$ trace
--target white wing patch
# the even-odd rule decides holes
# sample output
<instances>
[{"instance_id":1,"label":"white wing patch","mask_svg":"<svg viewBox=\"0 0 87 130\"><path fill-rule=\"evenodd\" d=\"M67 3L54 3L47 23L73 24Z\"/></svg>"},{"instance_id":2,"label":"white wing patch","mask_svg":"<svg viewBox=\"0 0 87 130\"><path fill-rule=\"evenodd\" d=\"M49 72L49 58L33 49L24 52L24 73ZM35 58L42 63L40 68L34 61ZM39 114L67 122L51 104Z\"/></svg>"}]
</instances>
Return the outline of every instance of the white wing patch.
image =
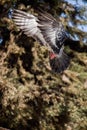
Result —
<instances>
[{"instance_id":1,"label":"white wing patch","mask_svg":"<svg viewBox=\"0 0 87 130\"><path fill-rule=\"evenodd\" d=\"M38 18L31 14L29 14L25 12L18 10L14 10L13 15L13 20L20 30L21 29L24 33L25 34L28 36L34 37L36 39L43 45L46 45L46 43L45 39L44 39L42 34L39 28L38 27L38 21L37 23L38 19Z\"/></svg>"},{"instance_id":2,"label":"white wing patch","mask_svg":"<svg viewBox=\"0 0 87 130\"><path fill-rule=\"evenodd\" d=\"M25 34L28 34L28 36L32 36L35 35L35 34L38 30L37 26L36 17L33 16L33 15L25 13L25 12L17 10L14 10L13 17L13 19L17 26L24 31Z\"/></svg>"}]
</instances>

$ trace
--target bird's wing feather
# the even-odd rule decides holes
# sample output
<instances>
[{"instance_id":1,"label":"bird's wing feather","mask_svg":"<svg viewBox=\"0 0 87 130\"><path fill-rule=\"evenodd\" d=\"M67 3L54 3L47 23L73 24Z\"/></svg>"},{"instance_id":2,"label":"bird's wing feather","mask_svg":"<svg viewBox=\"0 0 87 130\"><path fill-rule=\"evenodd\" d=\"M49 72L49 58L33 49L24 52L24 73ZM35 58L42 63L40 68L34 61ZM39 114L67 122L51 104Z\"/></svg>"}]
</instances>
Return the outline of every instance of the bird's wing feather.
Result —
<instances>
[{"instance_id":1,"label":"bird's wing feather","mask_svg":"<svg viewBox=\"0 0 87 130\"><path fill-rule=\"evenodd\" d=\"M25 12L15 9L14 8L12 19L13 17L13 20L20 30L21 29L24 33L25 34L28 36L31 36L38 40L41 44L45 45L46 43L45 39L44 39L42 34L39 28L38 27L38 21L37 23L38 19L38 18L31 14L29 14Z\"/></svg>"},{"instance_id":2,"label":"bird's wing feather","mask_svg":"<svg viewBox=\"0 0 87 130\"><path fill-rule=\"evenodd\" d=\"M56 21L52 16L45 12L38 12L38 18L40 22L39 25L39 27L47 43L48 41L48 44L56 46L55 45L56 40L55 42L57 28L57 22Z\"/></svg>"},{"instance_id":3,"label":"bird's wing feather","mask_svg":"<svg viewBox=\"0 0 87 130\"><path fill-rule=\"evenodd\" d=\"M37 23L35 19L37 19L32 15L19 10L14 10L13 15L13 19L17 26L25 32L23 33L27 33L30 37L30 35L34 35L35 32L36 34L37 30Z\"/></svg>"},{"instance_id":4,"label":"bird's wing feather","mask_svg":"<svg viewBox=\"0 0 87 130\"><path fill-rule=\"evenodd\" d=\"M57 54L59 52L64 42L66 35L66 33L63 26L60 22L61 21L57 22L57 21L54 17L46 12L42 11L38 11L38 18L40 22L39 25L39 27L47 43L50 44L51 48L52 46L52 49L57 51Z\"/></svg>"}]
</instances>

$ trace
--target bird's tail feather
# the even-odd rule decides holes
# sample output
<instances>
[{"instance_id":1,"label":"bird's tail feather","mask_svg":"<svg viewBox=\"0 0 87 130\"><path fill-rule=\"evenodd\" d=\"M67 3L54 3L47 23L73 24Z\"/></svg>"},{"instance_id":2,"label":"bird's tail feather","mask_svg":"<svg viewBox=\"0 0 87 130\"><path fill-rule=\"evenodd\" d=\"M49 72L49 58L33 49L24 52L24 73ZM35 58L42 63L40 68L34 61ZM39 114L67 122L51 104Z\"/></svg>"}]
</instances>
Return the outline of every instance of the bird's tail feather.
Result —
<instances>
[{"instance_id":1,"label":"bird's tail feather","mask_svg":"<svg viewBox=\"0 0 87 130\"><path fill-rule=\"evenodd\" d=\"M52 52L51 51L50 58L50 65L52 69L55 73L61 73L65 70L66 70L69 65L70 60L68 56L67 57L67 53L66 55L63 51L61 55L58 55Z\"/></svg>"}]
</instances>

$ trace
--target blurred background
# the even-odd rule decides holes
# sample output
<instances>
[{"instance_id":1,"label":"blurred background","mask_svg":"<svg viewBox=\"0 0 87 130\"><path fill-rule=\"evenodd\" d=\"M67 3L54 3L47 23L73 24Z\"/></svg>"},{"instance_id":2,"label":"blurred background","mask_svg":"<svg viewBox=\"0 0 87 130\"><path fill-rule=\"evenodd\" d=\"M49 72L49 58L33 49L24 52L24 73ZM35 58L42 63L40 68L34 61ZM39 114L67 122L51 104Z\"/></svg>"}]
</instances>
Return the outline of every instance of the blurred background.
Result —
<instances>
[{"instance_id":1,"label":"blurred background","mask_svg":"<svg viewBox=\"0 0 87 130\"><path fill-rule=\"evenodd\" d=\"M87 130L87 0L0 0L0 130L4 130L8 129L13 130ZM30 38L23 34L15 25L12 20L12 13L14 8L23 10L29 13L35 14L34 8L35 9L38 7L50 13L57 19L59 18L63 24L71 39L66 42L65 50L71 59L70 65L68 69L61 74L55 74L50 70L49 59L47 48L43 47L31 37Z\"/></svg>"}]
</instances>

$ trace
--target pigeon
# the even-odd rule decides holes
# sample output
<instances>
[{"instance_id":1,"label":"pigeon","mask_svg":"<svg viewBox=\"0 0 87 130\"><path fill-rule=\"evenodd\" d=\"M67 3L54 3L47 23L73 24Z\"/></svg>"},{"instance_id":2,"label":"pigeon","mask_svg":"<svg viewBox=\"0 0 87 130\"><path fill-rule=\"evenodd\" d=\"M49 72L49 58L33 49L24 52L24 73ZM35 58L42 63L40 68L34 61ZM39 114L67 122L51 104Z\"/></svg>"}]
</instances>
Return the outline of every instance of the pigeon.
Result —
<instances>
[{"instance_id":1,"label":"pigeon","mask_svg":"<svg viewBox=\"0 0 87 130\"><path fill-rule=\"evenodd\" d=\"M68 55L64 52L64 45L65 41L68 37L67 32L64 28L64 27L61 21L60 20L56 20L52 15L45 11L39 10L41 11L37 11L37 15L35 15L16 9L14 9L13 13L12 18L17 27L23 31L25 35L29 36L27 37L32 37L36 40L42 45L47 47L49 52L49 60L52 71L56 73L61 73L65 70L66 70L69 65L70 61L70 59Z\"/></svg>"}]
</instances>

